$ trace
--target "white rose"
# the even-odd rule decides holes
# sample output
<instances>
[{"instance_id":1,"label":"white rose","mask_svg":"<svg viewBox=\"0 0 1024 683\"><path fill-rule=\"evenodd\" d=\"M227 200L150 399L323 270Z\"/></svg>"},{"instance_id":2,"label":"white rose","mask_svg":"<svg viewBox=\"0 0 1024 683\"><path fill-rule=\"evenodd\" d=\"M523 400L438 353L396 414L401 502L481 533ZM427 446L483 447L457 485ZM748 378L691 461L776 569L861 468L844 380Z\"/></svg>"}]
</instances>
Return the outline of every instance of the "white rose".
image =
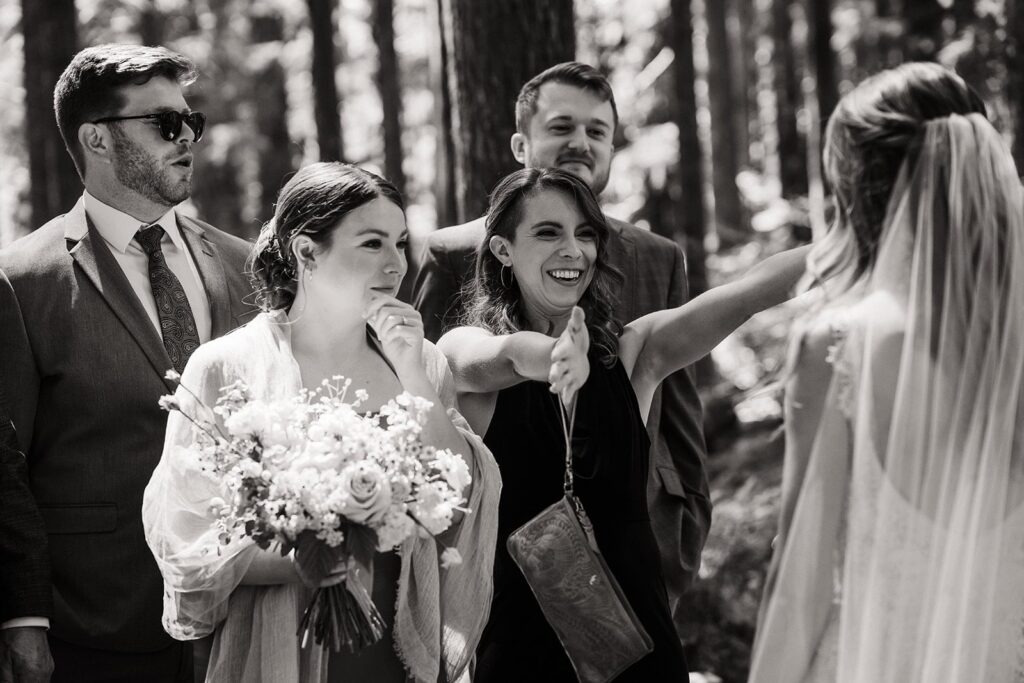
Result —
<instances>
[{"instance_id":1,"label":"white rose","mask_svg":"<svg viewBox=\"0 0 1024 683\"><path fill-rule=\"evenodd\" d=\"M354 523L367 524L379 521L391 503L390 489L385 472L380 466L371 462L361 461L347 466L340 473L339 483L346 500L342 513Z\"/></svg>"},{"instance_id":2,"label":"white rose","mask_svg":"<svg viewBox=\"0 0 1024 683\"><path fill-rule=\"evenodd\" d=\"M467 464L463 458L446 449L436 453L436 457L432 464L451 487L457 495L461 496L464 491L473 481Z\"/></svg>"},{"instance_id":3,"label":"white rose","mask_svg":"<svg viewBox=\"0 0 1024 683\"><path fill-rule=\"evenodd\" d=\"M407 514L396 508L391 508L386 514L381 527L377 531L378 540L377 549L382 552L390 550L399 545L414 532L414 522Z\"/></svg>"}]
</instances>

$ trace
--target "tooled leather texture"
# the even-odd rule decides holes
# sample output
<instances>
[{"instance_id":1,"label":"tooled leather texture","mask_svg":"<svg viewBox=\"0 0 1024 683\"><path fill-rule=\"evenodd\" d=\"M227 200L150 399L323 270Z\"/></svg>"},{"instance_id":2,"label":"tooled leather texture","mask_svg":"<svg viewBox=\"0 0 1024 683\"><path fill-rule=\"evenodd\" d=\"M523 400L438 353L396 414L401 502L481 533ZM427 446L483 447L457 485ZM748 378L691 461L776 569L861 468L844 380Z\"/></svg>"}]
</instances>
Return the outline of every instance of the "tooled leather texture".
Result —
<instances>
[{"instance_id":1,"label":"tooled leather texture","mask_svg":"<svg viewBox=\"0 0 1024 683\"><path fill-rule=\"evenodd\" d=\"M569 499L564 497L509 535L507 543L509 553L524 575L547 620L557 635L582 683L606 683L651 651L653 642L640 623L597 549L592 534L588 536Z\"/></svg>"}]
</instances>

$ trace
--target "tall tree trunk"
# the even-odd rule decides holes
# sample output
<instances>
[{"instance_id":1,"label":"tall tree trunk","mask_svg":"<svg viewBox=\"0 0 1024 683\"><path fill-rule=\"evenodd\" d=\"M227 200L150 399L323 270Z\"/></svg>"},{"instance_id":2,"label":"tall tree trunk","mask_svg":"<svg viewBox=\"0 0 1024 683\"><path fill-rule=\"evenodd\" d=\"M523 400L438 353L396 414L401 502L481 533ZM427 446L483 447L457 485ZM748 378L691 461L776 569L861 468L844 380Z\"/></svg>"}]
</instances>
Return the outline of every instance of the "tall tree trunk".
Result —
<instances>
[{"instance_id":1,"label":"tall tree trunk","mask_svg":"<svg viewBox=\"0 0 1024 683\"><path fill-rule=\"evenodd\" d=\"M1011 112L1013 134L1012 149L1019 176L1024 168L1024 0L1007 0L1007 28L1010 46L1007 52L1008 100Z\"/></svg>"},{"instance_id":2,"label":"tall tree trunk","mask_svg":"<svg viewBox=\"0 0 1024 683\"><path fill-rule=\"evenodd\" d=\"M335 77L337 63L335 44L336 29L337 25L334 18L335 0L307 0L311 27L313 36L312 79L314 94L314 107L319 149L319 157L321 161L338 161L344 159L341 125L340 106Z\"/></svg>"},{"instance_id":3,"label":"tall tree trunk","mask_svg":"<svg viewBox=\"0 0 1024 683\"><path fill-rule=\"evenodd\" d=\"M732 125L736 105L733 95L731 58L726 22L726 5L720 0L705 0L704 5L708 31L707 38L708 60L708 86L712 118L711 124L712 142L712 181L714 189L715 224L718 237L725 247L746 242L750 227L743 218L742 206L736 181L738 170L738 151Z\"/></svg>"},{"instance_id":4,"label":"tall tree trunk","mask_svg":"<svg viewBox=\"0 0 1024 683\"><path fill-rule=\"evenodd\" d=\"M906 55L909 60L934 60L943 42L943 21L946 11L938 0L914 0L904 5L903 14L906 36L907 51Z\"/></svg>"},{"instance_id":5,"label":"tall tree trunk","mask_svg":"<svg viewBox=\"0 0 1024 683\"><path fill-rule=\"evenodd\" d=\"M950 12L955 22L956 30L958 33L963 31L971 25L977 18L975 6L975 0L952 0L952 4L950 8Z\"/></svg>"},{"instance_id":6,"label":"tall tree trunk","mask_svg":"<svg viewBox=\"0 0 1024 683\"><path fill-rule=\"evenodd\" d=\"M543 3L532 0L507 0L500 2L482 2L478 0L440 0L448 62L447 70L452 109L450 126L453 134L455 169L455 201L458 221L468 221L481 215L486 207L488 194L498 180L518 167L509 149L509 140L514 131L514 103L519 90L527 80L548 67L575 58L575 32L572 0L551 0Z\"/></svg>"},{"instance_id":7,"label":"tall tree trunk","mask_svg":"<svg viewBox=\"0 0 1024 683\"><path fill-rule=\"evenodd\" d=\"M53 107L54 88L59 77L76 52L77 32L74 0L54 0L50 2L22 0L22 23L24 59L25 117L29 165L31 220L32 229L39 227L51 218L69 210L83 189L71 158L63 142L56 124Z\"/></svg>"},{"instance_id":8,"label":"tall tree trunk","mask_svg":"<svg viewBox=\"0 0 1024 683\"><path fill-rule=\"evenodd\" d=\"M450 40L445 34L444 25L440 4L441 0L434 0L427 3L431 25L437 30L429 33L434 37L429 59L430 81L431 89L435 96L434 110L432 114L435 133L435 169L434 190L437 226L443 227L457 223L457 212L455 192L455 156L453 136L451 127L452 113L450 90L448 86L447 45Z\"/></svg>"},{"instance_id":9,"label":"tall tree trunk","mask_svg":"<svg viewBox=\"0 0 1024 683\"><path fill-rule=\"evenodd\" d=\"M260 190L258 218L265 221L272 216L277 194L289 173L293 172L292 147L287 125L287 105L286 74L281 61L281 53L284 42L284 20L277 12L269 11L251 18L250 36L253 44L253 51L248 60L250 71L248 80L251 85L249 97L253 103L254 121L258 151L258 179ZM242 236L248 238L255 236L255 229Z\"/></svg>"},{"instance_id":10,"label":"tall tree trunk","mask_svg":"<svg viewBox=\"0 0 1024 683\"><path fill-rule=\"evenodd\" d=\"M374 0L372 22L373 36L378 48L379 64L376 79L382 102L385 155L385 175L402 193L405 189L405 178L402 166L403 159L401 118L402 104L398 63L394 45L393 10L393 0Z\"/></svg>"},{"instance_id":11,"label":"tall tree trunk","mask_svg":"<svg viewBox=\"0 0 1024 683\"><path fill-rule=\"evenodd\" d=\"M831 46L831 40L834 29L832 21L832 0L809 0L807 3L809 35L811 46L811 58L814 64L815 74L815 84L820 124L819 128L823 135L828 120L838 101L838 88L836 74L836 58Z\"/></svg>"},{"instance_id":12,"label":"tall tree trunk","mask_svg":"<svg viewBox=\"0 0 1024 683\"><path fill-rule=\"evenodd\" d=\"M902 7L898 0L875 0L875 15L879 17L895 17Z\"/></svg>"},{"instance_id":13,"label":"tall tree trunk","mask_svg":"<svg viewBox=\"0 0 1024 683\"><path fill-rule=\"evenodd\" d=\"M670 41L675 55L673 72L675 101L674 117L679 133L679 160L677 172L669 177L677 181L670 193L677 230L674 239L683 243L686 257L688 289L691 299L708 289L705 248L704 243L707 222L704 203L703 152L698 135L697 106L695 91L696 75L693 51L693 26L690 0L670 0ZM697 385L706 386L712 382L715 376L714 364L709 355L696 364Z\"/></svg>"},{"instance_id":14,"label":"tall tree trunk","mask_svg":"<svg viewBox=\"0 0 1024 683\"><path fill-rule=\"evenodd\" d=\"M675 193L678 234L672 237L684 244L687 258L689 293L693 297L707 290L706 255L704 244L707 221L704 203L703 153L698 134L698 111L695 93L696 77L693 54L691 0L671 0L671 42L675 56L673 69L675 102L674 118L679 132L678 193Z\"/></svg>"},{"instance_id":15,"label":"tall tree trunk","mask_svg":"<svg viewBox=\"0 0 1024 683\"><path fill-rule=\"evenodd\" d=\"M750 86L749 67L754 58L747 39L747 32L752 16L751 0L731 0L728 7L727 24L728 39L731 43L730 54L736 57L731 60L734 109L731 118L736 142L737 158L737 166L741 168L750 166L750 137L749 133L750 109L750 101L748 94Z\"/></svg>"},{"instance_id":16,"label":"tall tree trunk","mask_svg":"<svg viewBox=\"0 0 1024 683\"><path fill-rule=\"evenodd\" d=\"M797 125L797 110L802 98L799 73L797 68L792 39L792 25L789 0L773 0L772 6L773 44L773 60L775 67L775 82L781 182L783 196L788 198L806 194L808 189L805 142L799 133Z\"/></svg>"}]
</instances>

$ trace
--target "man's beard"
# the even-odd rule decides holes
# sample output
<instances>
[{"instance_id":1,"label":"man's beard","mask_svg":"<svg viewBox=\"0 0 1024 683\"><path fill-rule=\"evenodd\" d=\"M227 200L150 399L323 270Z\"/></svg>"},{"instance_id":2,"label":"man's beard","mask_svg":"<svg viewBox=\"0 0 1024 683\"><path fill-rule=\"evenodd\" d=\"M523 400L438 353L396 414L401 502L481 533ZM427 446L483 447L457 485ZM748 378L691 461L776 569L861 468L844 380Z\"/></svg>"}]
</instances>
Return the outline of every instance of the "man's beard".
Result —
<instances>
[{"instance_id":1,"label":"man's beard","mask_svg":"<svg viewBox=\"0 0 1024 683\"><path fill-rule=\"evenodd\" d=\"M581 161L585 160L589 165L592 179L589 182L582 178L588 185L595 196L599 196L606 186L609 180L610 172L610 167L600 168L593 156L588 154L580 154L574 155L562 153L555 160L556 167L561 168L561 164L565 163L565 157L577 158ZM532 167L543 167L548 165L541 163L539 159L533 159L529 165Z\"/></svg>"},{"instance_id":2,"label":"man's beard","mask_svg":"<svg viewBox=\"0 0 1024 683\"><path fill-rule=\"evenodd\" d=\"M147 152L116 128L113 133L115 160L114 170L117 180L123 185L155 203L163 206L172 207L188 199L191 194L191 175L177 181L172 177L170 169L161 169L160 161Z\"/></svg>"}]
</instances>

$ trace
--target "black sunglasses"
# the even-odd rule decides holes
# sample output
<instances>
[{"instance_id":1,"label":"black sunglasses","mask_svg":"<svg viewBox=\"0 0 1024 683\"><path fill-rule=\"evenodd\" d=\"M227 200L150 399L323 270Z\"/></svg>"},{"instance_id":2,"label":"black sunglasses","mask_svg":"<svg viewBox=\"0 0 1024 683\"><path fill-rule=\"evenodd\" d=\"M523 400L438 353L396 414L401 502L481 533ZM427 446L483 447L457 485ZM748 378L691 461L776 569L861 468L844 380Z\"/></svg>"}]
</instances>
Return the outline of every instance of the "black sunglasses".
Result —
<instances>
[{"instance_id":1,"label":"black sunglasses","mask_svg":"<svg viewBox=\"0 0 1024 683\"><path fill-rule=\"evenodd\" d=\"M168 111L158 113L133 116L119 116L102 118L92 121L92 124L127 120L144 119L155 119L159 126L161 136L168 141L176 141L182 130L182 124L186 123L193 132L195 142L200 141L204 130L206 119L205 113L197 112L184 113L176 111Z\"/></svg>"}]
</instances>

